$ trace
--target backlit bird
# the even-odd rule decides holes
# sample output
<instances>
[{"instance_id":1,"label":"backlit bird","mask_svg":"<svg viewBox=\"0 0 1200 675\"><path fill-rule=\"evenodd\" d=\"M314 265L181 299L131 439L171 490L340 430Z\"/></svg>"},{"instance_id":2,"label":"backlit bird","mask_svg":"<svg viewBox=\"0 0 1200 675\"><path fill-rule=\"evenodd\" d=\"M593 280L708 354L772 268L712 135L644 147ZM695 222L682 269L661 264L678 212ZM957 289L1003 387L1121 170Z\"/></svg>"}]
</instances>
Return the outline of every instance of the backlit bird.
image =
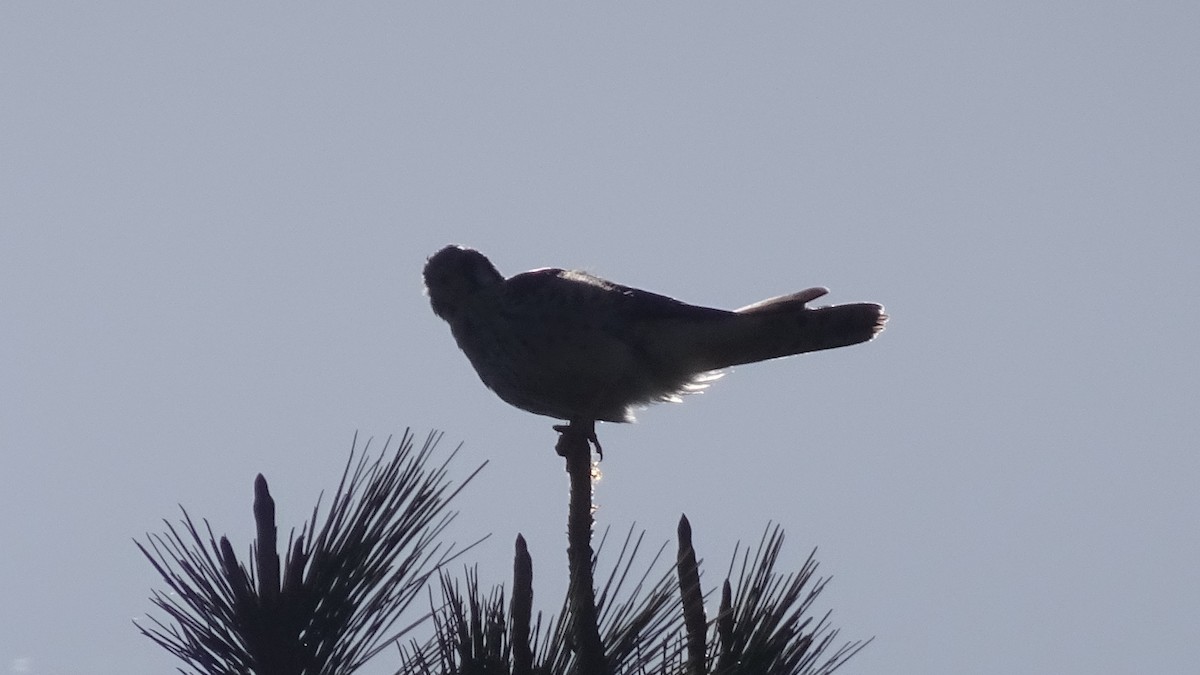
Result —
<instances>
[{"instance_id":1,"label":"backlit bird","mask_svg":"<svg viewBox=\"0 0 1200 675\"><path fill-rule=\"evenodd\" d=\"M805 304L826 294L826 288L814 288L766 300L732 311L690 305L662 295L615 284L583 272L551 268L533 270L505 279L484 255L472 249L451 245L430 256L422 274L434 313L448 322L454 337L484 383L503 400L520 409L590 427L596 421L631 422L635 408L652 402L678 400L680 394L702 389L722 368L869 341L882 330L887 318L881 305L866 302L809 309Z\"/></svg>"}]
</instances>

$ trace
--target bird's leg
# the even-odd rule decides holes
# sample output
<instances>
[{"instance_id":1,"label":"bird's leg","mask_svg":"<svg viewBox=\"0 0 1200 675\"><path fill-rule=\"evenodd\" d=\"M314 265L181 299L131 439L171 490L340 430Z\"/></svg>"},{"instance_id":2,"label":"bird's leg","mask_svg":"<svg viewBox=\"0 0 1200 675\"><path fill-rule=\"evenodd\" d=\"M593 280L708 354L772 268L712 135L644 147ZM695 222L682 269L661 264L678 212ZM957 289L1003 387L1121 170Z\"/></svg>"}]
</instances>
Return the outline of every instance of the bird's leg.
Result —
<instances>
[{"instance_id":1,"label":"bird's leg","mask_svg":"<svg viewBox=\"0 0 1200 675\"><path fill-rule=\"evenodd\" d=\"M560 437L556 445L556 451L560 456L565 457L571 452L586 452L590 455L591 446L595 446L599 459L603 461L603 451L595 431L595 420L571 420L567 425L554 425L553 429L559 433ZM585 447L579 447L581 443Z\"/></svg>"}]
</instances>

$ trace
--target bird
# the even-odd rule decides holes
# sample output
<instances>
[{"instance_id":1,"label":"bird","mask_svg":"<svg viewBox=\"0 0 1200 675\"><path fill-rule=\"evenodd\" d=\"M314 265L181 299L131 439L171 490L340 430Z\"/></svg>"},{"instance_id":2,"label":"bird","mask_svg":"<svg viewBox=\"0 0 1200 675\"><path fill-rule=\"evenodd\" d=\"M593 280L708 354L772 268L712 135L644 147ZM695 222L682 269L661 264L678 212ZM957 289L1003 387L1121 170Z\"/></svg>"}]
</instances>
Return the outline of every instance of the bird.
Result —
<instances>
[{"instance_id":1,"label":"bird","mask_svg":"<svg viewBox=\"0 0 1200 675\"><path fill-rule=\"evenodd\" d=\"M425 289L434 314L448 323L451 333L484 384L507 403L525 411L565 421L595 441L594 422L633 422L636 410L651 403L681 400L681 395L701 391L730 367L869 341L882 331L888 318L880 304L860 303L811 308L806 304L827 294L827 288L817 287L767 299L732 311L688 304L663 295L614 283L582 271L554 268L536 269L505 278L485 255L471 248L450 244L428 257L423 272Z\"/></svg>"}]
</instances>

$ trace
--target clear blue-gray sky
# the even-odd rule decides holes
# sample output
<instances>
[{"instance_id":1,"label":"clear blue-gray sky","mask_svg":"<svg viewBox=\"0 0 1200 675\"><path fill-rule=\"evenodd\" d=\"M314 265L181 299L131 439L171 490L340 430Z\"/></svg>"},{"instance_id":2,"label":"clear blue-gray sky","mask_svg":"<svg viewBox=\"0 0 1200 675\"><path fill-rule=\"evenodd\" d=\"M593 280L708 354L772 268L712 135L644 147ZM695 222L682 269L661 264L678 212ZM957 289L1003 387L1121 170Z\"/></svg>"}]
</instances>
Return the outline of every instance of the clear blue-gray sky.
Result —
<instances>
[{"instance_id":1,"label":"clear blue-gray sky","mask_svg":"<svg viewBox=\"0 0 1200 675\"><path fill-rule=\"evenodd\" d=\"M523 3L365 3L335 7L226 3L5 3L0 17L0 672L65 675L167 672L177 664L132 627L161 583L130 541L177 518L179 502L247 548L253 475L268 476L285 525L301 523L320 491L334 487L352 437L445 429L445 449L463 442L456 476L491 461L458 503L457 540L495 535L474 553L485 583L504 581L513 537L523 531L534 549L539 607L555 611L563 585L566 484L548 421L508 407L483 388L422 295L419 273L426 256L450 241L483 249L506 275L539 266L569 266L704 305L731 307L817 284L831 287L830 302L881 301L893 317L887 333L869 345L739 368L701 396L643 411L638 425L600 428L607 454L597 495L599 526L646 528L650 542L671 539L680 512L690 516L714 586L737 540L755 541L770 520L786 528L785 564L797 568L813 546L832 583L818 602L848 639L878 636L845 673L1186 673L1200 661L1200 588L1197 313L1200 204L1200 5L1165 3L627 3L602 8Z\"/></svg>"}]
</instances>

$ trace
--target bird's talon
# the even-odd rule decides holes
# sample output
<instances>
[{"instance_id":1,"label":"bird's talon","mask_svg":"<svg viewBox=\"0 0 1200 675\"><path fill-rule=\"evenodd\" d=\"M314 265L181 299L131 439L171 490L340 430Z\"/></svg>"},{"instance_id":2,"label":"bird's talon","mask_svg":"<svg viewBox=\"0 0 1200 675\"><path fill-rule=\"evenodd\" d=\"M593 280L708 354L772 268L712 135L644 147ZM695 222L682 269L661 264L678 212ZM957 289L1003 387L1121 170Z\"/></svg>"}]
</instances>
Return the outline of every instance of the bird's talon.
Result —
<instances>
[{"instance_id":1,"label":"bird's talon","mask_svg":"<svg viewBox=\"0 0 1200 675\"><path fill-rule=\"evenodd\" d=\"M603 450L595 432L594 423L588 424L579 424L571 423L551 426L554 430L560 434L560 438L556 446L556 450L559 455L565 457L572 448L571 444L580 441L589 444L587 449L590 455L591 446L595 447L599 460L603 461Z\"/></svg>"},{"instance_id":2,"label":"bird's talon","mask_svg":"<svg viewBox=\"0 0 1200 675\"><path fill-rule=\"evenodd\" d=\"M596 434L594 430L588 435L588 439L594 446L598 456L598 461L603 461L603 450Z\"/></svg>"}]
</instances>

